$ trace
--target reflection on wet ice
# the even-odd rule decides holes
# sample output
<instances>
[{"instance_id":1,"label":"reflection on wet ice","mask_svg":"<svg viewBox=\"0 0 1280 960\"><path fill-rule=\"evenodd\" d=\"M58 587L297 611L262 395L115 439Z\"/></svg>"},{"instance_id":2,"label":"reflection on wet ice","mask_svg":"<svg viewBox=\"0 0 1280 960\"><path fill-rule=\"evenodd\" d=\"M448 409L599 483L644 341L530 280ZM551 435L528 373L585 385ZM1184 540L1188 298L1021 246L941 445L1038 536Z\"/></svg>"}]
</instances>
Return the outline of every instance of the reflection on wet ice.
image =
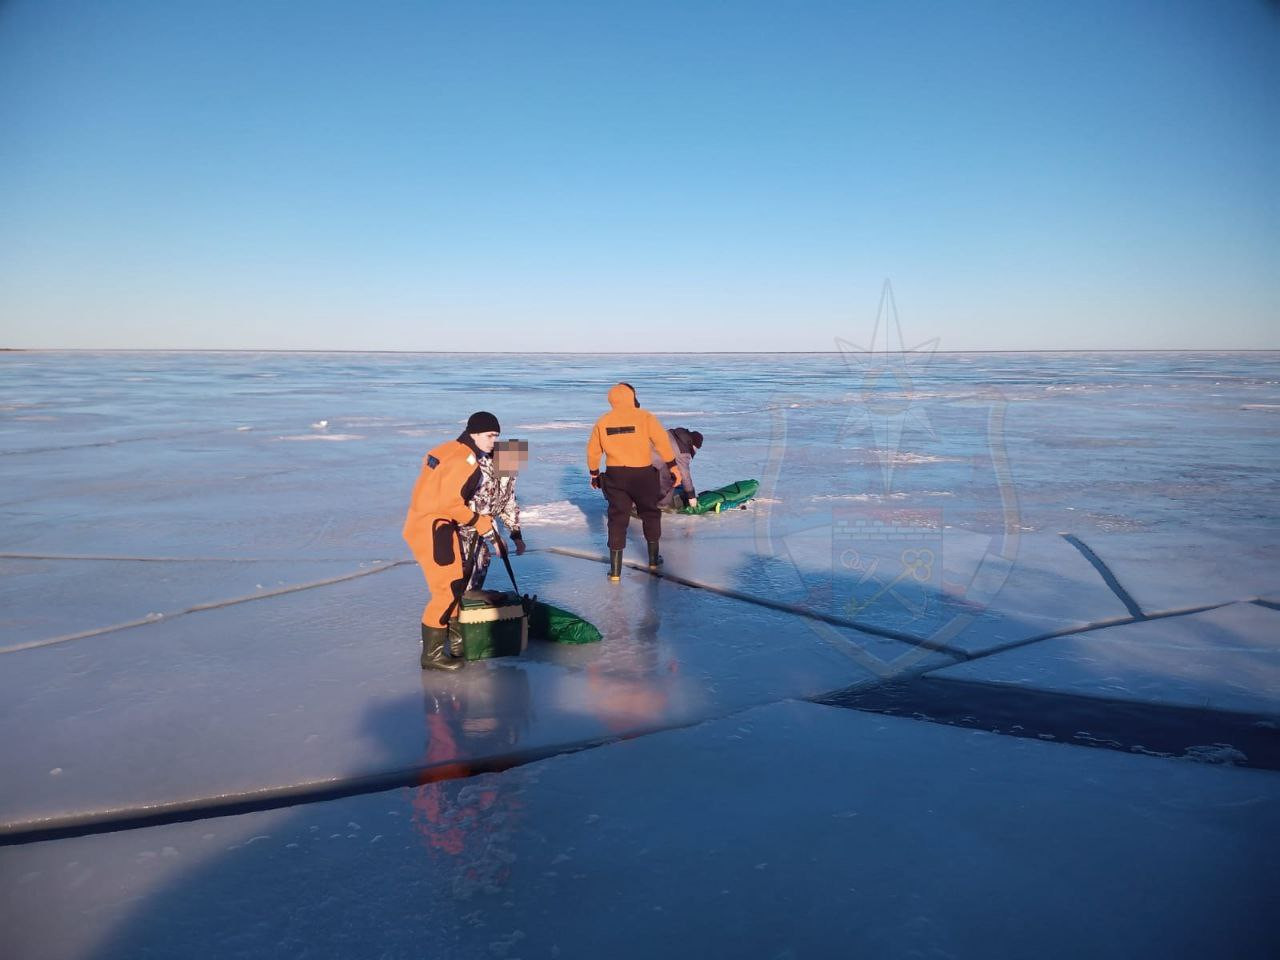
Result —
<instances>
[{"instance_id":1,"label":"reflection on wet ice","mask_svg":"<svg viewBox=\"0 0 1280 960\"><path fill-rule=\"evenodd\" d=\"M461 676L448 678L443 686L433 674L422 675L426 741L421 784L411 791L411 822L431 855L449 860L454 898L465 899L477 891L495 892L503 887L515 858L512 846L519 824L521 778L492 776L467 779L475 770L470 758L500 756L515 752L532 719L532 700L527 676L521 668L504 664L488 664Z\"/></svg>"},{"instance_id":2,"label":"reflection on wet ice","mask_svg":"<svg viewBox=\"0 0 1280 960\"><path fill-rule=\"evenodd\" d=\"M624 590L612 584L607 590L600 627L606 638L607 654L586 668L586 708L597 715L609 731L620 734L657 725L667 714L671 700L670 679L678 670L678 660L666 653L661 638L662 618L661 585L657 579L642 573L627 573L641 580L638 590Z\"/></svg>"}]
</instances>

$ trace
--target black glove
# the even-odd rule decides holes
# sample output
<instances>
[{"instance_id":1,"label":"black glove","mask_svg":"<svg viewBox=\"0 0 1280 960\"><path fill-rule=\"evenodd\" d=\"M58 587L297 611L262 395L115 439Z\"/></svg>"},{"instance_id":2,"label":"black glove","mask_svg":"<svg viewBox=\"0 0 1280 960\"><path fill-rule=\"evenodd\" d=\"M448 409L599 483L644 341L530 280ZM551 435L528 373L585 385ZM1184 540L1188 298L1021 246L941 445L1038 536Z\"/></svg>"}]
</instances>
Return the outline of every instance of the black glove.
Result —
<instances>
[{"instance_id":1,"label":"black glove","mask_svg":"<svg viewBox=\"0 0 1280 960\"><path fill-rule=\"evenodd\" d=\"M601 481L598 473L592 473L590 479L590 484L593 489L601 489Z\"/></svg>"}]
</instances>

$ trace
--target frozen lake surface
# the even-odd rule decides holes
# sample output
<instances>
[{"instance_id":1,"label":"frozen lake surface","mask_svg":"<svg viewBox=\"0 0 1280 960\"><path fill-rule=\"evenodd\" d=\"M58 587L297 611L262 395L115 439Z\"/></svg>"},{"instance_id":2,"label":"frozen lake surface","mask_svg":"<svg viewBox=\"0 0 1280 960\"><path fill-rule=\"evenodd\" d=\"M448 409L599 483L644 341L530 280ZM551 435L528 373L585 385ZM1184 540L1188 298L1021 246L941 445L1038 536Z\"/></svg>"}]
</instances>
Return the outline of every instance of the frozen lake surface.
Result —
<instances>
[{"instance_id":1,"label":"frozen lake surface","mask_svg":"<svg viewBox=\"0 0 1280 960\"><path fill-rule=\"evenodd\" d=\"M824 356L0 353L0 884L0 955L65 960L151 956L750 956L1277 956L1280 947L1280 532L1280 353L880 354L852 350ZM522 589L583 614L605 632L603 644L578 648L533 644L526 657L471 665L457 677L422 673L416 664L423 581L398 533L421 456L482 408L531 448L518 488L530 551L515 562ZM744 511L664 519L664 576L646 574L638 525L621 585L604 581L604 501L585 483L585 435L619 379L666 423L706 435L693 469L699 489L755 477L761 497Z\"/></svg>"}]
</instances>

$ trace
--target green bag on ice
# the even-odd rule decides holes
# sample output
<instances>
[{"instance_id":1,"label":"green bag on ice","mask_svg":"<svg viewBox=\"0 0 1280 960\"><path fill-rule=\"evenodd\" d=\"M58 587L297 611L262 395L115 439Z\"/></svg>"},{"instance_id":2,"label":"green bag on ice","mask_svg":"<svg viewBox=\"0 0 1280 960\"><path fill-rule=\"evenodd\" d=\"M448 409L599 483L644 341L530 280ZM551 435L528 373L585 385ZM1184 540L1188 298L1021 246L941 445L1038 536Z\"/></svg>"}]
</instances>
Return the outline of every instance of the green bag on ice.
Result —
<instances>
[{"instance_id":1,"label":"green bag on ice","mask_svg":"<svg viewBox=\"0 0 1280 960\"><path fill-rule=\"evenodd\" d=\"M736 482L714 490L698 493L698 507L686 507L682 512L686 514L699 515L709 513L715 513L741 506L753 498L759 489L759 481L752 479Z\"/></svg>"},{"instance_id":2,"label":"green bag on ice","mask_svg":"<svg viewBox=\"0 0 1280 960\"><path fill-rule=\"evenodd\" d=\"M537 600L533 605L529 620L529 633L538 638L564 644L585 644L601 641L602 635L595 626L573 613Z\"/></svg>"}]
</instances>

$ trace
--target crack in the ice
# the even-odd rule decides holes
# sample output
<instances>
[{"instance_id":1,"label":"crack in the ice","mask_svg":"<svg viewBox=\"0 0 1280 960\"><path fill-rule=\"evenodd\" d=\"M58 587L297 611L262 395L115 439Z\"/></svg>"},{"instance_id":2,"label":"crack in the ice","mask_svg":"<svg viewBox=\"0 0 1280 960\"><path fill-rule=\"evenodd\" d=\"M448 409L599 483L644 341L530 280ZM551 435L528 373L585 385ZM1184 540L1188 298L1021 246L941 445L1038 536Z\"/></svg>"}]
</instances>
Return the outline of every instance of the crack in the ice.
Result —
<instances>
[{"instance_id":1,"label":"crack in the ice","mask_svg":"<svg viewBox=\"0 0 1280 960\"><path fill-rule=\"evenodd\" d=\"M1112 749L1127 753L1229 764L1275 771L1280 770L1280 717L1159 703L1145 703L972 680L919 676L909 680L875 684L810 699L815 703L985 731L993 734Z\"/></svg>"},{"instance_id":2,"label":"crack in the ice","mask_svg":"<svg viewBox=\"0 0 1280 960\"><path fill-rule=\"evenodd\" d=\"M295 584L245 596L196 604L178 611L153 614L127 622L56 637L35 640L0 648L0 654L7 654L51 646L102 635L149 624L172 621L178 617L193 613L217 609L317 588L356 579L408 564L413 561L400 560L384 562L371 568L303 584Z\"/></svg>"},{"instance_id":3,"label":"crack in the ice","mask_svg":"<svg viewBox=\"0 0 1280 960\"><path fill-rule=\"evenodd\" d=\"M809 702L891 715L914 707L910 719L983 729L995 734L1108 748L1127 752L1280 770L1280 752L1275 735L1280 723L1276 718L1096 698L925 676L938 667L932 665L889 678L873 679L833 692L805 699ZM708 722L708 717L690 723L662 726L568 744L551 745L489 758L462 758L354 778L318 782L131 809L64 816L32 822L0 824L0 847L244 814L500 772L542 760ZM906 634L866 626L796 606L702 584L626 560L628 567L695 589L933 649L967 662L1033 643L1136 622L1184 616L1229 605L1237 601L1154 614L1111 619L1028 638L975 654L935 645ZM404 565L411 561L395 561L379 567L328 580L252 596L193 607L183 613L246 602L348 580ZM1147 719L1119 730L1113 720L1100 726L1090 709L1132 717L1135 711ZM594 562L608 562L587 552L551 547L545 551ZM31 645L45 645L156 621L152 619ZM1168 722L1172 718L1196 720L1197 737L1175 735L1188 724ZM1046 714L1035 731L1023 722L1030 704L1034 715ZM940 683L952 689L952 697L919 694ZM965 687L988 691L985 698L962 697ZM1280 605L1259 599L1252 602L1280 610ZM1045 712L1045 705L1075 707Z\"/></svg>"},{"instance_id":4,"label":"crack in the ice","mask_svg":"<svg viewBox=\"0 0 1280 960\"><path fill-rule=\"evenodd\" d=\"M455 758L382 773L342 779L331 779L249 792L117 810L67 815L40 820L0 824L0 847L108 833L178 823L233 816L381 792L399 788L413 788L440 781L468 778L488 773L498 773L538 761L576 753L652 734L706 723L706 717L687 724L658 727L563 744L556 744L483 758Z\"/></svg>"},{"instance_id":5,"label":"crack in the ice","mask_svg":"<svg viewBox=\"0 0 1280 960\"><path fill-rule=\"evenodd\" d=\"M972 661L1044 641L1140 622L1181 617L1214 610L1240 601L1233 600L1151 614L1140 612L1134 615L1101 619L1023 638L976 652L965 651L908 634L868 625L849 619L825 614L798 605L769 600L736 591L704 584L660 571L652 571L644 564L624 559L624 565L655 577L672 581L692 588L705 590L729 598L836 625L849 627L869 634L903 642L953 656L960 661ZM608 560L589 552L549 546L546 551L573 558L607 564ZM1271 605L1259 600L1254 602Z\"/></svg>"},{"instance_id":6,"label":"crack in the ice","mask_svg":"<svg viewBox=\"0 0 1280 960\"><path fill-rule=\"evenodd\" d=\"M897 641L953 656L960 660L969 660L972 655L962 650L902 632L816 611L801 605L767 599L727 588L719 587L692 580L664 571L655 571L636 561L624 560L624 565L657 578L755 605L834 625L855 629L863 633ZM545 551L572 558L607 564L608 560L590 552L558 547L547 547Z\"/></svg>"},{"instance_id":7,"label":"crack in the ice","mask_svg":"<svg viewBox=\"0 0 1280 960\"><path fill-rule=\"evenodd\" d=\"M158 440L201 437L208 436L207 432L195 432L188 431L152 436L123 438L40 448L30 448L15 450L6 450L0 451L0 456L14 456L84 449Z\"/></svg>"},{"instance_id":8,"label":"crack in the ice","mask_svg":"<svg viewBox=\"0 0 1280 960\"><path fill-rule=\"evenodd\" d=\"M1105 619L1013 641L986 649L970 655L969 660L979 660L1025 646L1049 640L1078 635L1118 626L1188 616L1229 606L1240 601L1231 600L1218 603L1162 612L1138 617L1119 617Z\"/></svg>"},{"instance_id":9,"label":"crack in the ice","mask_svg":"<svg viewBox=\"0 0 1280 960\"><path fill-rule=\"evenodd\" d=\"M1136 620L1145 619L1146 615L1134 599L1119 582L1115 575L1101 558L1086 544L1073 534L1065 533L1060 535L1081 553L1084 558L1093 566L1119 600L1123 603L1130 614Z\"/></svg>"}]
</instances>

